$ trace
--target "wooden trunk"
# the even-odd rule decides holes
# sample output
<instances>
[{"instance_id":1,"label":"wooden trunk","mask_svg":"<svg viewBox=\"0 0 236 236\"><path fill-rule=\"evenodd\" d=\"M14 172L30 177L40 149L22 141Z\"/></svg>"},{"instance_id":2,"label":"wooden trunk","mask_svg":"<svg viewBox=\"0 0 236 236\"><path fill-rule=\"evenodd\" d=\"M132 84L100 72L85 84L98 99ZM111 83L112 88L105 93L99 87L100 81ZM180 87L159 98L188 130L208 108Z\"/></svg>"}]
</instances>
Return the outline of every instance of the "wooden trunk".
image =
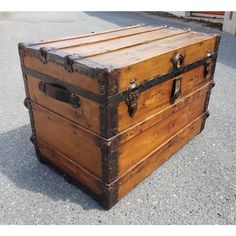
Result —
<instances>
[{"instance_id":1,"label":"wooden trunk","mask_svg":"<svg viewBox=\"0 0 236 236\"><path fill-rule=\"evenodd\" d=\"M141 181L184 145L203 130L205 121L209 114L207 110L211 90L214 85L213 79L220 36L197 33L187 29L183 30L170 28L165 26L157 27L137 25L103 32L80 36L26 44L20 42L19 50L26 93L25 105L29 110L32 129L32 135L31 139L35 146L37 156L41 162L47 163L60 170L67 179L71 179L98 199L105 208L110 208L116 203Z\"/></svg>"}]
</instances>

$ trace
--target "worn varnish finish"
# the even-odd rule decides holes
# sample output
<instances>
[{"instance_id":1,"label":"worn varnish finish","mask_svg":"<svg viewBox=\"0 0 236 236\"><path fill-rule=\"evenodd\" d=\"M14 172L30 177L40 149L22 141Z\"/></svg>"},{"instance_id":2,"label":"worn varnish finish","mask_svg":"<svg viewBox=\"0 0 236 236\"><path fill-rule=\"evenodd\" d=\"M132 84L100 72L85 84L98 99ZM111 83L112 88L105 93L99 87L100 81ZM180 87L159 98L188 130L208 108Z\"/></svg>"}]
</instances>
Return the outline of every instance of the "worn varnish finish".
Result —
<instances>
[{"instance_id":1,"label":"worn varnish finish","mask_svg":"<svg viewBox=\"0 0 236 236\"><path fill-rule=\"evenodd\" d=\"M26 92L25 106L29 109L32 131L31 141L34 143L38 160L54 167L67 179L85 189L106 208L110 208L135 186L191 139L203 130L205 121L209 114L207 110L211 90L214 85L213 79L220 37L216 35L199 34L188 29L176 29L163 26L157 27L141 25L138 25L85 35L26 44L19 43L19 51Z\"/></svg>"}]
</instances>

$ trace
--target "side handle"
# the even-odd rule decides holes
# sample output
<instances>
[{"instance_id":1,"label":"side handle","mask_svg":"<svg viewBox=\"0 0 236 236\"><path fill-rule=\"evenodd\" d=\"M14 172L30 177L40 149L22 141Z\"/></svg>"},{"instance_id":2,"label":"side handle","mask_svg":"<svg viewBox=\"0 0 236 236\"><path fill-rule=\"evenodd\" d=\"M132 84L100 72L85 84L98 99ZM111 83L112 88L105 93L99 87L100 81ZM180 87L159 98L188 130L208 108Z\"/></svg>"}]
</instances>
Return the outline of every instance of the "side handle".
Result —
<instances>
[{"instance_id":1,"label":"side handle","mask_svg":"<svg viewBox=\"0 0 236 236\"><path fill-rule=\"evenodd\" d=\"M80 98L74 93L70 91L66 88L62 86L54 84L47 83L43 81L40 81L39 86L39 90L41 90L45 95L50 97L56 100L66 103L70 104L73 108L78 108L81 104Z\"/></svg>"}]
</instances>

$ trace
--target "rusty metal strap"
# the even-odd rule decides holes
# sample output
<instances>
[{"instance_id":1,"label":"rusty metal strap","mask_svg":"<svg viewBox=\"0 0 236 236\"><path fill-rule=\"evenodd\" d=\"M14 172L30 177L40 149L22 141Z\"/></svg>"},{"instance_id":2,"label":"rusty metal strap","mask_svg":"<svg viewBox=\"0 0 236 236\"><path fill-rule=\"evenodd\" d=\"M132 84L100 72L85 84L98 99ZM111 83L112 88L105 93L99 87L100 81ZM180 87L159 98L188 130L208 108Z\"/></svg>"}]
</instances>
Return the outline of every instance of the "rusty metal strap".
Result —
<instances>
[{"instance_id":1,"label":"rusty metal strap","mask_svg":"<svg viewBox=\"0 0 236 236\"><path fill-rule=\"evenodd\" d=\"M56 84L64 87L70 91L77 94L96 102L104 106L114 106L119 102L127 100L129 95L129 91L127 90L123 92L113 95L107 98L106 95L95 94L89 91L79 87L77 87L63 81L33 70L26 67L22 67L23 73L27 74L46 82ZM209 56L211 57L206 57L193 63L183 66L180 68L167 74L160 76L155 77L152 79L141 84L137 87L139 93L140 93L158 84L160 84L166 81L198 67L204 65L210 60L215 60L217 57L217 53L216 53Z\"/></svg>"}]
</instances>

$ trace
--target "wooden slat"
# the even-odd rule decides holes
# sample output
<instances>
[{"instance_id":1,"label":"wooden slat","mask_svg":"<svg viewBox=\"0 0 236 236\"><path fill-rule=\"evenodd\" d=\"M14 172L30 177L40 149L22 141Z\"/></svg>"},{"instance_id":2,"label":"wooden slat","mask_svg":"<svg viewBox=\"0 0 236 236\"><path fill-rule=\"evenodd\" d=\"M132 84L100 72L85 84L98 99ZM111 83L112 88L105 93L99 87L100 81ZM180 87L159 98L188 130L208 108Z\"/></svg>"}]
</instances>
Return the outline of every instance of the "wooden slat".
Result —
<instances>
[{"instance_id":1,"label":"wooden slat","mask_svg":"<svg viewBox=\"0 0 236 236\"><path fill-rule=\"evenodd\" d=\"M119 200L123 197L130 191L138 184L149 175L158 167L164 162L168 159L177 151L181 148L195 136L201 131L202 122L205 120L204 114L203 114L181 130L175 134L173 136L147 156L146 158L137 163L137 164L118 180L119 184L118 196Z\"/></svg>"},{"instance_id":2,"label":"wooden slat","mask_svg":"<svg viewBox=\"0 0 236 236\"><path fill-rule=\"evenodd\" d=\"M128 30L122 31L118 31L110 33L99 35L97 35L93 37L84 38L80 38L72 40L66 41L61 41L50 44L46 44L44 45L43 46L50 46L54 48L49 51L51 51L55 49L59 50L60 49L64 49L72 47L76 47L83 46L96 43L103 42L116 39L127 37L134 35L141 34L148 32L151 32L160 30L163 28L159 27L143 26L144 27L133 28ZM37 47L41 47L42 45L40 45Z\"/></svg>"},{"instance_id":3,"label":"wooden slat","mask_svg":"<svg viewBox=\"0 0 236 236\"><path fill-rule=\"evenodd\" d=\"M105 31L98 32L96 33L92 33L84 35L74 36L62 38L49 40L45 41L36 42L31 44L33 46L40 45L40 47L43 46L48 46L50 44L55 44L53 43L68 41L76 39L87 38L110 33L124 31L141 27L142 27L146 24L136 24L138 25L126 26L128 27L117 28Z\"/></svg>"},{"instance_id":4,"label":"wooden slat","mask_svg":"<svg viewBox=\"0 0 236 236\"><path fill-rule=\"evenodd\" d=\"M83 130L83 129L71 122L36 104L32 102L34 120L36 131L36 136L39 138L51 147L73 160L75 162L95 175L101 178L101 150L98 146L96 138L93 134Z\"/></svg>"},{"instance_id":5,"label":"wooden slat","mask_svg":"<svg viewBox=\"0 0 236 236\"><path fill-rule=\"evenodd\" d=\"M109 40L102 42L98 42L90 45L86 45L78 46L77 45L68 47L66 48L61 48L61 51L71 54L75 53L77 54L82 58L86 58L104 54L111 53L115 52L116 51L122 50L141 45L146 44L157 41L163 39L169 38L177 35L184 34L188 33L188 31L180 30L162 29L157 30L159 31L155 31L139 34L134 35L127 37L117 38Z\"/></svg>"}]
</instances>

